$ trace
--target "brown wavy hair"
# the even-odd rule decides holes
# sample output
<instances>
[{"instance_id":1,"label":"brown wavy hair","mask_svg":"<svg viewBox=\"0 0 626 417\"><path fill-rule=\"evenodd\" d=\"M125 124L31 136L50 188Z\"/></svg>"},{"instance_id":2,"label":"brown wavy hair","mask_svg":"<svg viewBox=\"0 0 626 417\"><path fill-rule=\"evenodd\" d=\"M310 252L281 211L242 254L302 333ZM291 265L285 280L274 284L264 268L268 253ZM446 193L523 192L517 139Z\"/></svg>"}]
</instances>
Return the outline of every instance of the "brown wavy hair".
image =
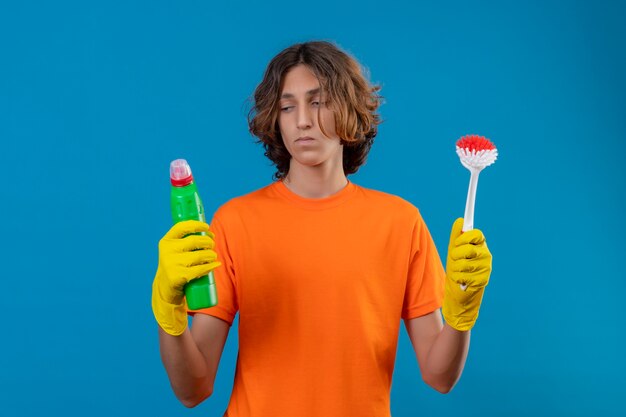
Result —
<instances>
[{"instance_id":1,"label":"brown wavy hair","mask_svg":"<svg viewBox=\"0 0 626 417\"><path fill-rule=\"evenodd\" d=\"M263 79L254 92L253 105L248 114L249 130L265 148L265 154L278 169L273 178L277 180L284 178L288 173L291 156L283 143L278 123L280 97L283 86L284 77L289 70L298 65L304 64L315 74L327 99L327 104L334 112L336 132L344 146L343 157L343 168L346 175L355 173L364 164L377 132L377 127L382 121L376 112L383 98L378 94L380 86L370 85L358 61L332 43L324 41L312 41L293 45L283 50L269 62ZM327 136L324 127L320 125L322 133Z\"/></svg>"}]
</instances>

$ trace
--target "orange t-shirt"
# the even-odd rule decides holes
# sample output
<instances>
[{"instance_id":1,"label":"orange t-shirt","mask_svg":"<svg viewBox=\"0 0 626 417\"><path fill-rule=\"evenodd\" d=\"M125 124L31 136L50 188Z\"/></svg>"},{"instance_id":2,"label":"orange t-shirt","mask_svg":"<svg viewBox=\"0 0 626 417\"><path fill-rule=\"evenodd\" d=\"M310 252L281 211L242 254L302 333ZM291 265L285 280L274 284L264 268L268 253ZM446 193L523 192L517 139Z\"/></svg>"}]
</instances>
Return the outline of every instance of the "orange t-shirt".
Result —
<instances>
[{"instance_id":1,"label":"orange t-shirt","mask_svg":"<svg viewBox=\"0 0 626 417\"><path fill-rule=\"evenodd\" d=\"M432 238L417 208L401 198L355 185L351 182L339 192L327 198L311 199L299 197L279 181L254 192L231 200L217 211L212 222L218 256L223 265L215 270L219 305L212 308L189 312L209 314L231 323L239 311L239 352L232 395L225 415L231 417L309 416L340 417L390 417L390 390L401 318L408 319L427 314L439 308L443 298L445 273Z\"/></svg>"}]
</instances>

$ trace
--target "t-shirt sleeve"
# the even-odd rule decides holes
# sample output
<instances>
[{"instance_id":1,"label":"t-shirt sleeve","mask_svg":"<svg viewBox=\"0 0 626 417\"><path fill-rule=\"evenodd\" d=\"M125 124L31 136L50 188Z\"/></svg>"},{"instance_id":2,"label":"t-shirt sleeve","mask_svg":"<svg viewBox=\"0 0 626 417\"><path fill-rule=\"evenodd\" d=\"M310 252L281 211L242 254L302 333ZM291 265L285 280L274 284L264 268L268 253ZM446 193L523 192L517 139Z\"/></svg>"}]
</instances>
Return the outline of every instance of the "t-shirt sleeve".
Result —
<instances>
[{"instance_id":1,"label":"t-shirt sleeve","mask_svg":"<svg viewBox=\"0 0 626 417\"><path fill-rule=\"evenodd\" d=\"M426 225L418 211L412 235L411 252L408 276L403 305L402 314L402 319L412 319L432 312L441 307L443 301L445 280L445 272L434 242Z\"/></svg>"},{"instance_id":2,"label":"t-shirt sleeve","mask_svg":"<svg viewBox=\"0 0 626 417\"><path fill-rule=\"evenodd\" d=\"M210 229L215 235L215 251L217 252L218 260L222 265L213 270L216 286L218 302L216 306L208 308L195 310L188 310L188 314L192 316L198 313L210 315L221 319L232 325L233 321L238 310L237 291L235 272L232 254L232 242L230 242L222 224L217 212L210 225Z\"/></svg>"}]
</instances>

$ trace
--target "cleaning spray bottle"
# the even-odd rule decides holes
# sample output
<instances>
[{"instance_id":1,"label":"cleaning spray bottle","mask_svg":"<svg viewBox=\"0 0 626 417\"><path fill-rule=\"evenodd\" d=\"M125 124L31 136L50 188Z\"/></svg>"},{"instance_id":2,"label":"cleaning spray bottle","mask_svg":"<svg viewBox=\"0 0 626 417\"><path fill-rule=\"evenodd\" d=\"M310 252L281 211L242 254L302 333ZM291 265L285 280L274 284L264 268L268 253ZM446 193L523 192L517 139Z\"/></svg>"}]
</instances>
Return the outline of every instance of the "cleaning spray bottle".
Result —
<instances>
[{"instance_id":1,"label":"cleaning spray bottle","mask_svg":"<svg viewBox=\"0 0 626 417\"><path fill-rule=\"evenodd\" d=\"M195 220L206 222L204 210L196 185L194 182L190 167L185 159L178 159L171 162L170 166L171 194L171 208L172 218L174 223L187 220ZM212 270L209 274L198 278L191 281L184 287L184 291L188 308L192 310L211 307L217 305L217 295L215 282Z\"/></svg>"}]
</instances>

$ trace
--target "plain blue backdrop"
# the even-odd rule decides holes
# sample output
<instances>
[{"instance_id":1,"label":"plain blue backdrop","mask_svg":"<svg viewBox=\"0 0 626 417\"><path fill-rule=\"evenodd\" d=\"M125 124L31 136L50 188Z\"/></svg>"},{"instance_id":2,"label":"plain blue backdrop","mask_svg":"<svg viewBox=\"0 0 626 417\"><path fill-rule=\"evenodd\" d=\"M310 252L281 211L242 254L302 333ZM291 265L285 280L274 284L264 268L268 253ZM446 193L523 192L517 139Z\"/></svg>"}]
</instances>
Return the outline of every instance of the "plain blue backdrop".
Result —
<instances>
[{"instance_id":1,"label":"plain blue backdrop","mask_svg":"<svg viewBox=\"0 0 626 417\"><path fill-rule=\"evenodd\" d=\"M156 326L150 307L151 283L156 269L158 240L170 228L168 166L171 159L186 158L191 164L208 213L231 198L269 184L273 169L246 129L247 101L272 56L292 43L314 39L333 40L363 63L386 100L380 112L385 119L366 165L352 179L356 184L400 195L419 207L443 257L453 219L463 214L469 175L455 155L454 143L461 135L476 133L492 138L501 153L497 163L481 174L474 224L485 232L495 261L463 377L450 394L441 395L423 384L409 340L402 327L392 390L393 416L557 416L626 415L624 295L625 209L626 174L623 161L626 142L626 3L618 1L447 2L319 1L307 2L109 1L3 2L0 8L0 134L3 178L0 301L0 416L78 415L103 416L222 416L230 395L237 352L237 327L233 325L221 362L214 395L196 409L187 410L175 399L160 361Z\"/></svg>"}]
</instances>

